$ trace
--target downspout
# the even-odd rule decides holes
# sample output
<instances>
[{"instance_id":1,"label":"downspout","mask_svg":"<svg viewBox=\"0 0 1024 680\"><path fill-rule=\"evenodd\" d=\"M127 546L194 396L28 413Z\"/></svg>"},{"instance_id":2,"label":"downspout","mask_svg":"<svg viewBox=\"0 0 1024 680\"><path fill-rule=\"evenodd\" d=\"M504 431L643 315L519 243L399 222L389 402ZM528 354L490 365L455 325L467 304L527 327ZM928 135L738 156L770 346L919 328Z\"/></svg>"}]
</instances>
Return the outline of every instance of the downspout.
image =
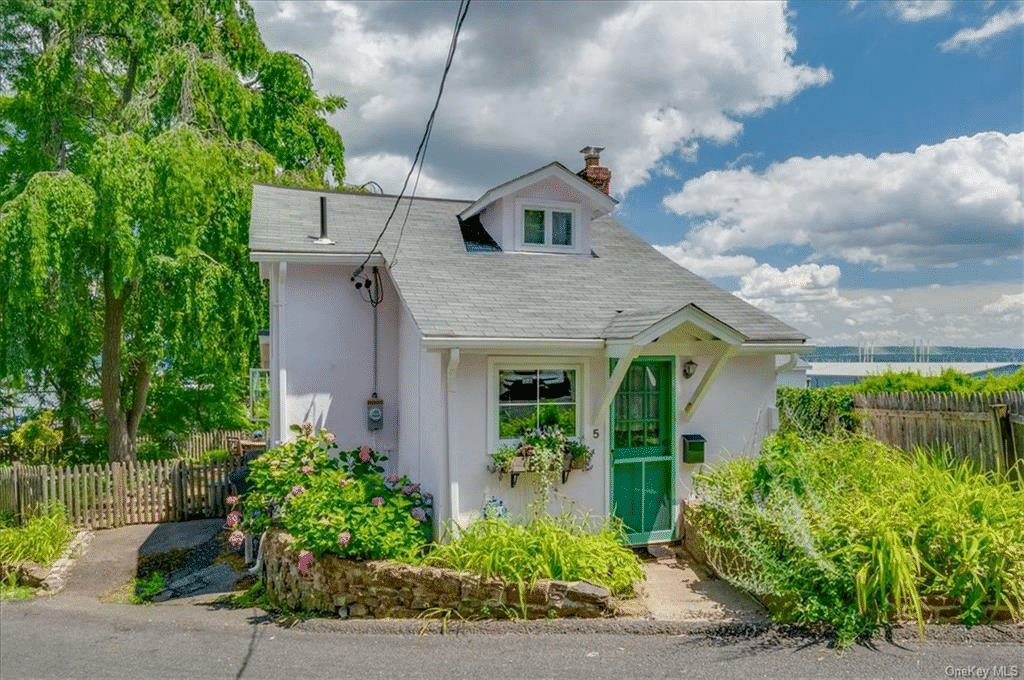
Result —
<instances>
[{"instance_id":1,"label":"downspout","mask_svg":"<svg viewBox=\"0 0 1024 680\"><path fill-rule=\"evenodd\" d=\"M283 443L288 433L287 416L287 374L285 358L285 334L283 318L286 304L286 292L287 262L279 262L274 266L272 291L271 314L272 351L271 363L272 390L274 398L271 407L271 435L268 439L272 446Z\"/></svg>"},{"instance_id":2,"label":"downspout","mask_svg":"<svg viewBox=\"0 0 1024 680\"><path fill-rule=\"evenodd\" d=\"M459 485L454 473L457 469L456 460L456 442L454 405L457 388L457 370L460 360L460 350L452 347L449 351L449 359L447 369L447 385L446 408L447 432L447 474L449 486L449 513L454 526L458 526L459 508Z\"/></svg>"}]
</instances>

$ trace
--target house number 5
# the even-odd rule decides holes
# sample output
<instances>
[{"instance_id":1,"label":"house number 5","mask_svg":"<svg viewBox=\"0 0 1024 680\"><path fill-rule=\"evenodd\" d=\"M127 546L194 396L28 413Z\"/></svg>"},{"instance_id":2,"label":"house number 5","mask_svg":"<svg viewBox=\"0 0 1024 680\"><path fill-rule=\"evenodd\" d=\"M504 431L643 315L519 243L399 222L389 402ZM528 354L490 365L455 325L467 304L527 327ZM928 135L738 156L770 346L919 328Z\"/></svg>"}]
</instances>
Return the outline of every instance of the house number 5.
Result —
<instances>
[{"instance_id":1,"label":"house number 5","mask_svg":"<svg viewBox=\"0 0 1024 680\"><path fill-rule=\"evenodd\" d=\"M599 438L599 430L598 428L594 428L592 433L592 437L596 439Z\"/></svg>"}]
</instances>

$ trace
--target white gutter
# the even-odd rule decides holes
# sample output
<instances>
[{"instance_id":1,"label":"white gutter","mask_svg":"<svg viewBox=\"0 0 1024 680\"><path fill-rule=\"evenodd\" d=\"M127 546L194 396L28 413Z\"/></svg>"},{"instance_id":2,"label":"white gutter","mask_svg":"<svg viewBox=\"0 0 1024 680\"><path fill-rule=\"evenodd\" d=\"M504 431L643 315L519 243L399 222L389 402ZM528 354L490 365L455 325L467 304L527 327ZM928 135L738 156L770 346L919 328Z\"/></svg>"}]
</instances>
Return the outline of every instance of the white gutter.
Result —
<instances>
[{"instance_id":1,"label":"white gutter","mask_svg":"<svg viewBox=\"0 0 1024 680\"><path fill-rule=\"evenodd\" d=\"M601 339L553 338L523 338L501 337L496 338L478 337L455 337L433 336L423 338L423 346L428 350L440 350L456 348L466 350L494 349L499 350L529 350L533 351L544 350L556 351L573 350L585 350L589 351L602 350L605 346L605 341Z\"/></svg>"},{"instance_id":2,"label":"white gutter","mask_svg":"<svg viewBox=\"0 0 1024 680\"><path fill-rule=\"evenodd\" d=\"M456 466L456 442L454 404L457 388L457 370L460 360L460 349L456 347L450 349L447 370L447 385L446 408L447 432L447 473L449 485L449 513L454 526L458 526L459 510L459 484L455 476Z\"/></svg>"},{"instance_id":3,"label":"white gutter","mask_svg":"<svg viewBox=\"0 0 1024 680\"><path fill-rule=\"evenodd\" d=\"M254 262L287 262L307 264L332 264L358 266L365 261L367 266L385 266L385 261L382 255L378 253L372 254L368 261L366 253L323 252L324 253L307 252L256 251L250 251L250 260Z\"/></svg>"},{"instance_id":4,"label":"white gutter","mask_svg":"<svg viewBox=\"0 0 1024 680\"><path fill-rule=\"evenodd\" d=\"M788 361L782 365L779 366L774 370L777 377L781 372L790 370L796 367L798 359L798 354L794 353L790 353Z\"/></svg>"}]
</instances>

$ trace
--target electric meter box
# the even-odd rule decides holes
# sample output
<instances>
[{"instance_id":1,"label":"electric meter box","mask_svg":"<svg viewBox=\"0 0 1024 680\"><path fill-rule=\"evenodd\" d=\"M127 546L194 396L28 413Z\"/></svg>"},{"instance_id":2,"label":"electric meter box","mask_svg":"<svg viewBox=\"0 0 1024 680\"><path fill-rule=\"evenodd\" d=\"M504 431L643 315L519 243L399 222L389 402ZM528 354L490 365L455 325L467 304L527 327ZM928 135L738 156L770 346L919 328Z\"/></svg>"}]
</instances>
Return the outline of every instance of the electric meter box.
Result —
<instances>
[{"instance_id":1,"label":"electric meter box","mask_svg":"<svg viewBox=\"0 0 1024 680\"><path fill-rule=\"evenodd\" d=\"M367 401L367 422L368 430L373 431L382 429L383 425L383 401L379 399L371 399Z\"/></svg>"},{"instance_id":2,"label":"electric meter box","mask_svg":"<svg viewBox=\"0 0 1024 680\"><path fill-rule=\"evenodd\" d=\"M697 463L704 463L706 439L702 435L696 434L682 434L682 459L684 463L696 464Z\"/></svg>"}]
</instances>

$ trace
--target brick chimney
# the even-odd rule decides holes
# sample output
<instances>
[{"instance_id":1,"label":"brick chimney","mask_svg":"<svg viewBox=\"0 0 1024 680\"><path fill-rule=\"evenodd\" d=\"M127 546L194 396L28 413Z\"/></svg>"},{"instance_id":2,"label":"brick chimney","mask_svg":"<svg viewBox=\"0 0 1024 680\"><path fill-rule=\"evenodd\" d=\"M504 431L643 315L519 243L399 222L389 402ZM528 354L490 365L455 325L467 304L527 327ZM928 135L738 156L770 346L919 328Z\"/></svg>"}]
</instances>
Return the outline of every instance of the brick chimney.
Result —
<instances>
[{"instance_id":1,"label":"brick chimney","mask_svg":"<svg viewBox=\"0 0 1024 680\"><path fill-rule=\"evenodd\" d=\"M609 194L611 174L609 169L600 165L600 152L604 150L604 147L587 146L579 151L585 156L585 168L576 174L590 183L605 194Z\"/></svg>"}]
</instances>

